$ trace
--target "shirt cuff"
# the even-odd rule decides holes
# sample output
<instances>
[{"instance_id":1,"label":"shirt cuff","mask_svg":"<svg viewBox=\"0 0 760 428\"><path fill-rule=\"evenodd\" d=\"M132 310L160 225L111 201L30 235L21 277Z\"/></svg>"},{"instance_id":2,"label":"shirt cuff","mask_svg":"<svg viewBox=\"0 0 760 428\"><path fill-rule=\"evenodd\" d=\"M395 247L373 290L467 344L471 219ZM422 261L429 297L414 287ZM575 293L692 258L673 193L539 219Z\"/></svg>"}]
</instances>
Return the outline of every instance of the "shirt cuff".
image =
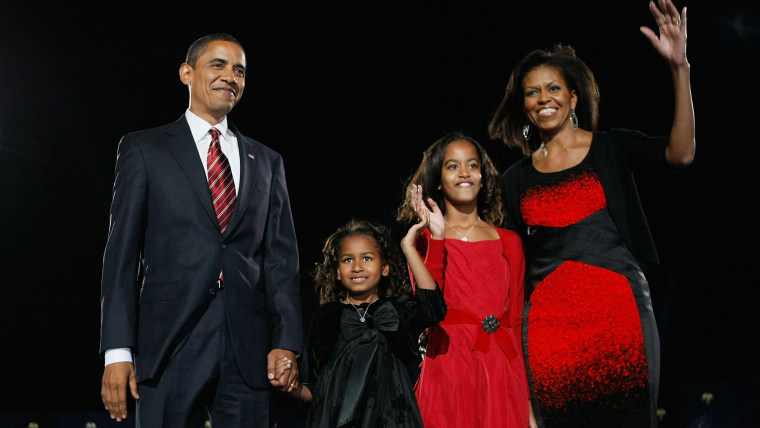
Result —
<instances>
[{"instance_id":1,"label":"shirt cuff","mask_svg":"<svg viewBox=\"0 0 760 428\"><path fill-rule=\"evenodd\" d=\"M132 353L131 348L116 348L112 349L106 350L104 354L105 366L113 363L120 362L133 362Z\"/></svg>"}]
</instances>

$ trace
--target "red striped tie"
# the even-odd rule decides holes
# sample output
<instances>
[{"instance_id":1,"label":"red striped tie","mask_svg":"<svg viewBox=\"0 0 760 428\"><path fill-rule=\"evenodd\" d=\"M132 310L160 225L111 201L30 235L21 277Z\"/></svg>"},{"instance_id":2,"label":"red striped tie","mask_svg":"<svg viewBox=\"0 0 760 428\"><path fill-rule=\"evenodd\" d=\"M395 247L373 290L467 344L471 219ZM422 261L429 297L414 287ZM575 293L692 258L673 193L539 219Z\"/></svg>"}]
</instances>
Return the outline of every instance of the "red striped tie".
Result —
<instances>
[{"instance_id":1,"label":"red striped tie","mask_svg":"<svg viewBox=\"0 0 760 428\"><path fill-rule=\"evenodd\" d=\"M222 235L225 233L229 220L231 214L236 202L236 195L234 182L230 166L227 158L221 150L219 139L220 132L216 128L212 128L208 131L212 134L212 141L208 149L207 164L207 173L209 185L211 193Z\"/></svg>"}]
</instances>

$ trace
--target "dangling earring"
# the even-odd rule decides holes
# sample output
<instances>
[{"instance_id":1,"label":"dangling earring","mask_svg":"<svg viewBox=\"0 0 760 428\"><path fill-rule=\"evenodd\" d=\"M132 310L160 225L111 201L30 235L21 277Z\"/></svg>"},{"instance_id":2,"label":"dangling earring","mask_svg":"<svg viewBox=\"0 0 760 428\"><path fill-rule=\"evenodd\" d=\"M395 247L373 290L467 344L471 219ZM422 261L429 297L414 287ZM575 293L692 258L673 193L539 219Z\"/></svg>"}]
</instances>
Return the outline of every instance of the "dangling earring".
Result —
<instances>
[{"instance_id":1,"label":"dangling earring","mask_svg":"<svg viewBox=\"0 0 760 428\"><path fill-rule=\"evenodd\" d=\"M531 130L530 125L526 123L523 127L522 132L523 136L526 141L529 140L531 132Z\"/></svg>"},{"instance_id":2,"label":"dangling earring","mask_svg":"<svg viewBox=\"0 0 760 428\"><path fill-rule=\"evenodd\" d=\"M575 112L575 111L574 107L571 111L570 120L573 131L577 131L579 125L578 122L578 118Z\"/></svg>"}]
</instances>

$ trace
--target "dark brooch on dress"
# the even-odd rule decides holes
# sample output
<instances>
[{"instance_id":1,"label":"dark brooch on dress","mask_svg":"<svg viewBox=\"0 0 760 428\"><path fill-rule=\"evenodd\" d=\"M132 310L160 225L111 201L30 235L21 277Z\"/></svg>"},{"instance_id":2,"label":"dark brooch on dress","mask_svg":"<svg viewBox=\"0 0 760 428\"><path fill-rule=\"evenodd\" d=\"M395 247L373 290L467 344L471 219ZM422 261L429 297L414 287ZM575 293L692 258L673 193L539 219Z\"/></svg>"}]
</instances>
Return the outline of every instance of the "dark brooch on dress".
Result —
<instances>
[{"instance_id":1,"label":"dark brooch on dress","mask_svg":"<svg viewBox=\"0 0 760 428\"><path fill-rule=\"evenodd\" d=\"M490 334L490 333L494 333L499 327L499 320L492 314L488 316L482 321L483 329Z\"/></svg>"}]
</instances>

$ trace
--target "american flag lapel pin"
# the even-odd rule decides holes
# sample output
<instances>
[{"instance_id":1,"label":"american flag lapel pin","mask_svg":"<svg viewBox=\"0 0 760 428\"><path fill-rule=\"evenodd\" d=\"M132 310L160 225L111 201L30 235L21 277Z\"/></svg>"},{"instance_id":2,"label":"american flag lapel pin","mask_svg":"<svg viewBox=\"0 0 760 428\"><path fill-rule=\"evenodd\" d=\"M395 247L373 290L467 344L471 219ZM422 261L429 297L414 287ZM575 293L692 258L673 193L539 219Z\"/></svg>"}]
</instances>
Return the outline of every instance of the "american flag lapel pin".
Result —
<instances>
[{"instance_id":1,"label":"american flag lapel pin","mask_svg":"<svg viewBox=\"0 0 760 428\"><path fill-rule=\"evenodd\" d=\"M248 156L250 159L255 159L255 156L254 155L249 153Z\"/></svg>"}]
</instances>

